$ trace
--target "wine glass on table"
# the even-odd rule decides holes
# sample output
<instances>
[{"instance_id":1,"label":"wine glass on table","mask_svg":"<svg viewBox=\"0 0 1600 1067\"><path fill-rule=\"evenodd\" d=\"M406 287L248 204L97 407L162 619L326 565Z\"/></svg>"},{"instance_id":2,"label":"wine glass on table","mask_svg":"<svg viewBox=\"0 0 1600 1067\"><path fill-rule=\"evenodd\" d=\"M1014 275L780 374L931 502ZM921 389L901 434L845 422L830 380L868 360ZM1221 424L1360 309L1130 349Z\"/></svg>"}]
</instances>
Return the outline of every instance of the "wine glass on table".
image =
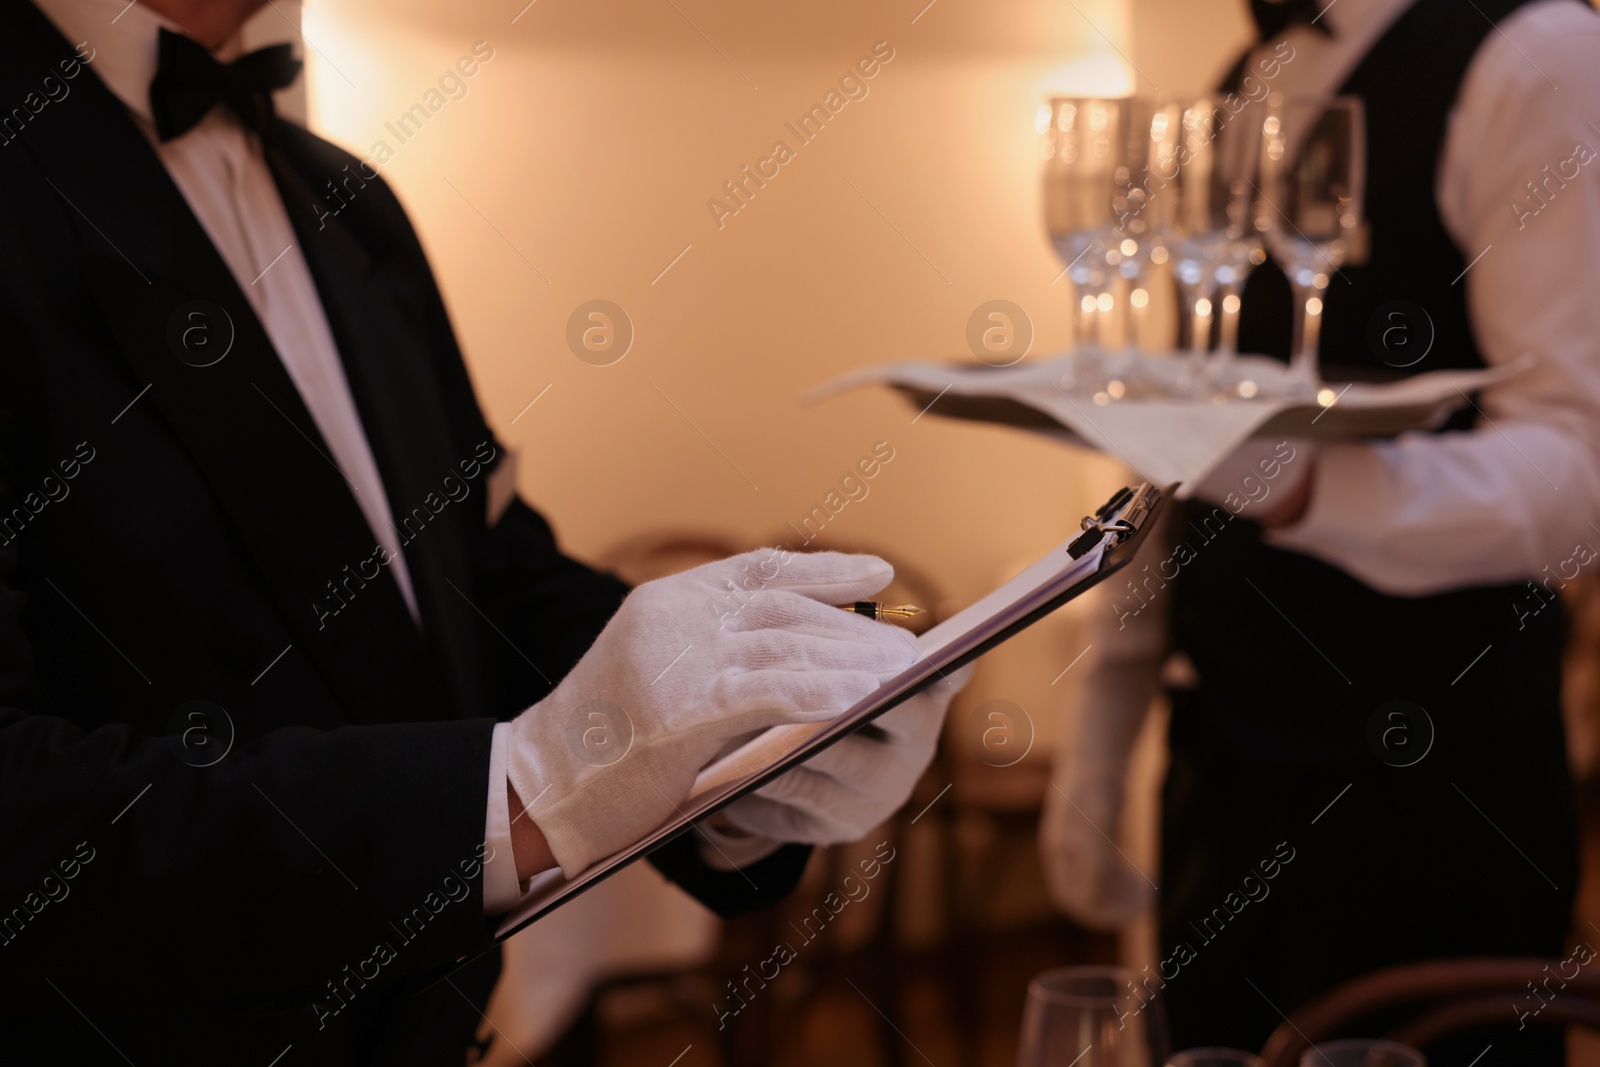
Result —
<instances>
[{"instance_id":1,"label":"wine glass on table","mask_svg":"<svg viewBox=\"0 0 1600 1067\"><path fill-rule=\"evenodd\" d=\"M1163 191L1172 206L1162 215L1175 275L1188 317L1190 388L1197 392L1216 386L1225 396L1237 395L1238 384L1234 379L1240 292L1261 250L1252 207L1256 195L1263 116L1246 110L1232 115L1217 97L1201 96L1178 100L1171 105L1172 157L1169 169L1157 175L1169 179ZM1218 342L1214 353L1207 357L1212 323L1216 322Z\"/></svg>"},{"instance_id":2,"label":"wine glass on table","mask_svg":"<svg viewBox=\"0 0 1600 1067\"><path fill-rule=\"evenodd\" d=\"M1167 1040L1162 999L1141 977L1124 967L1065 967L1041 973L1030 983L1023 1021L1018 1067L1162 1067Z\"/></svg>"},{"instance_id":3,"label":"wine glass on table","mask_svg":"<svg viewBox=\"0 0 1600 1067\"><path fill-rule=\"evenodd\" d=\"M1040 150L1044 162L1043 199L1046 227L1053 246L1075 291L1073 372L1067 385L1095 392L1108 384L1102 322L1115 306L1112 290L1120 263L1119 196L1129 176L1126 162L1130 101L1118 98L1054 97L1042 111Z\"/></svg>"},{"instance_id":4,"label":"wine glass on table","mask_svg":"<svg viewBox=\"0 0 1600 1067\"><path fill-rule=\"evenodd\" d=\"M1256 223L1292 285L1296 303L1288 385L1290 393L1315 394L1322 384L1318 366L1318 340L1325 293L1361 229L1365 172L1365 114L1359 98L1288 96L1274 93L1262 127L1260 195L1256 205Z\"/></svg>"}]
</instances>

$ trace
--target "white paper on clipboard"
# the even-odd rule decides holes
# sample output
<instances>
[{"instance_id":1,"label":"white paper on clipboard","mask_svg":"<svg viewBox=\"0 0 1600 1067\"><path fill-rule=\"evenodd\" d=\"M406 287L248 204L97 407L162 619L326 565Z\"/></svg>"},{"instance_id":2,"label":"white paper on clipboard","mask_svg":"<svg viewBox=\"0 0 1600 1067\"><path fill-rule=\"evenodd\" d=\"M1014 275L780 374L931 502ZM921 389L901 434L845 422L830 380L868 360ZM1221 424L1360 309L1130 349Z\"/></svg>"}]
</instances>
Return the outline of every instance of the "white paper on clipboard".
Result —
<instances>
[{"instance_id":1,"label":"white paper on clipboard","mask_svg":"<svg viewBox=\"0 0 1600 1067\"><path fill-rule=\"evenodd\" d=\"M1075 533L1018 575L919 637L920 661L832 720L773 728L702 770L674 818L631 846L569 880L561 880L559 871L550 872L533 882L529 896L500 922L495 940L505 938L597 882L689 829L692 825L743 794L753 790L947 674L1046 611L1065 602L1103 577L1105 558L1116 535L1110 535L1074 560L1066 549L1080 535ZM1112 523L1131 521L1128 536L1136 538L1165 495L1147 482L1136 490L1125 490L1119 507L1103 518ZM1125 563L1127 556L1119 548L1118 557Z\"/></svg>"}]
</instances>

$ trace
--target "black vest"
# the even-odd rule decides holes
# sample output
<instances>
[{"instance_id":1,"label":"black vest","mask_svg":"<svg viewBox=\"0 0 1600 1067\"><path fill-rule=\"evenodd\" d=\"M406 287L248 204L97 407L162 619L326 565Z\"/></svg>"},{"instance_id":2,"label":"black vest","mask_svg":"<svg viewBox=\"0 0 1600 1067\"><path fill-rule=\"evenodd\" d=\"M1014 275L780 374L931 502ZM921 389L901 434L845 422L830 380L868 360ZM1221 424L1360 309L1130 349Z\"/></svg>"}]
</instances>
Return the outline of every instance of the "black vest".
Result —
<instances>
[{"instance_id":1,"label":"black vest","mask_svg":"<svg viewBox=\"0 0 1600 1067\"><path fill-rule=\"evenodd\" d=\"M1560 605L1521 585L1468 589L1430 597L1386 597L1333 566L1264 544L1256 523L1195 501L1177 515L1178 554L1153 570L1175 577L1174 642L1196 664L1202 683L1179 702L1219 742L1247 761L1326 763L1375 759L1367 730L1389 701L1404 700L1427 710L1444 750L1477 750L1497 744L1559 741ZM1479 249L1458 250L1444 229L1433 192L1449 114L1471 60L1497 22L1529 0L1417 0L1372 48L1339 91L1364 98L1367 126L1367 208L1370 254L1365 264L1345 267L1327 289L1320 350L1331 377L1392 376L1484 365L1470 328L1460 274ZM1253 273L1242 295L1240 349L1288 358L1292 296L1281 272L1270 263ZM1396 325L1409 332L1409 348L1383 332ZM1426 342L1429 319L1433 340L1427 356L1408 366Z\"/></svg>"}]
</instances>

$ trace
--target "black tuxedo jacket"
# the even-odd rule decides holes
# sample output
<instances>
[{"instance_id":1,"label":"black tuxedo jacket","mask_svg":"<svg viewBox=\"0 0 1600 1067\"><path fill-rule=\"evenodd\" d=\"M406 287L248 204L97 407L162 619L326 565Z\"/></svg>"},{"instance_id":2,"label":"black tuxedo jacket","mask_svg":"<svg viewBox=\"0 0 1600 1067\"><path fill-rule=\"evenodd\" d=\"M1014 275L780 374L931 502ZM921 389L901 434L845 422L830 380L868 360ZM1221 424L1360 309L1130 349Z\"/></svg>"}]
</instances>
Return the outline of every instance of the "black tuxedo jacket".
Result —
<instances>
[{"instance_id":1,"label":"black tuxedo jacket","mask_svg":"<svg viewBox=\"0 0 1600 1067\"><path fill-rule=\"evenodd\" d=\"M494 967L412 994L450 962L489 945L480 878L491 727L546 694L593 641L626 589L561 554L545 521L518 501L491 526L484 486L502 451L482 417L422 248L393 194L374 179L335 217L317 218L318 191L356 160L282 120L271 130L269 157L329 318L401 537L424 623L416 628L359 508L248 301L126 110L31 3L0 0L0 596L0 1061L235 1063L331 1063L460 1063ZM684 838L657 865L709 905L725 912L761 905L791 888L805 851L789 848L743 874L711 872Z\"/></svg>"}]
</instances>

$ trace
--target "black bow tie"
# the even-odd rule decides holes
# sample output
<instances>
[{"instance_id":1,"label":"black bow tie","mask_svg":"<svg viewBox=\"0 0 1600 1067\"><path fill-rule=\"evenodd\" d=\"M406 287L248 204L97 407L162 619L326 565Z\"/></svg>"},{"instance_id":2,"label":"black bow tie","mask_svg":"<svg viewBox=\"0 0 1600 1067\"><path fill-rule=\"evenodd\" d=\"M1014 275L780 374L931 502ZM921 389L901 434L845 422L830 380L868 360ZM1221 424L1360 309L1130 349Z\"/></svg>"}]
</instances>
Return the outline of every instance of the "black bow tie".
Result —
<instances>
[{"instance_id":1,"label":"black bow tie","mask_svg":"<svg viewBox=\"0 0 1600 1067\"><path fill-rule=\"evenodd\" d=\"M1331 3L1324 4L1321 0L1250 0L1250 9L1262 41L1268 41L1280 36L1291 24L1300 23L1310 26L1331 37L1332 29L1323 16Z\"/></svg>"},{"instance_id":2,"label":"black bow tie","mask_svg":"<svg viewBox=\"0 0 1600 1067\"><path fill-rule=\"evenodd\" d=\"M192 129L216 103L227 103L247 126L264 134L273 115L271 91L288 87L298 76L302 63L293 56L290 44L282 44L252 52L229 64L219 63L203 45L184 35L160 29L158 70L150 89L151 108L160 141L166 142Z\"/></svg>"}]
</instances>

